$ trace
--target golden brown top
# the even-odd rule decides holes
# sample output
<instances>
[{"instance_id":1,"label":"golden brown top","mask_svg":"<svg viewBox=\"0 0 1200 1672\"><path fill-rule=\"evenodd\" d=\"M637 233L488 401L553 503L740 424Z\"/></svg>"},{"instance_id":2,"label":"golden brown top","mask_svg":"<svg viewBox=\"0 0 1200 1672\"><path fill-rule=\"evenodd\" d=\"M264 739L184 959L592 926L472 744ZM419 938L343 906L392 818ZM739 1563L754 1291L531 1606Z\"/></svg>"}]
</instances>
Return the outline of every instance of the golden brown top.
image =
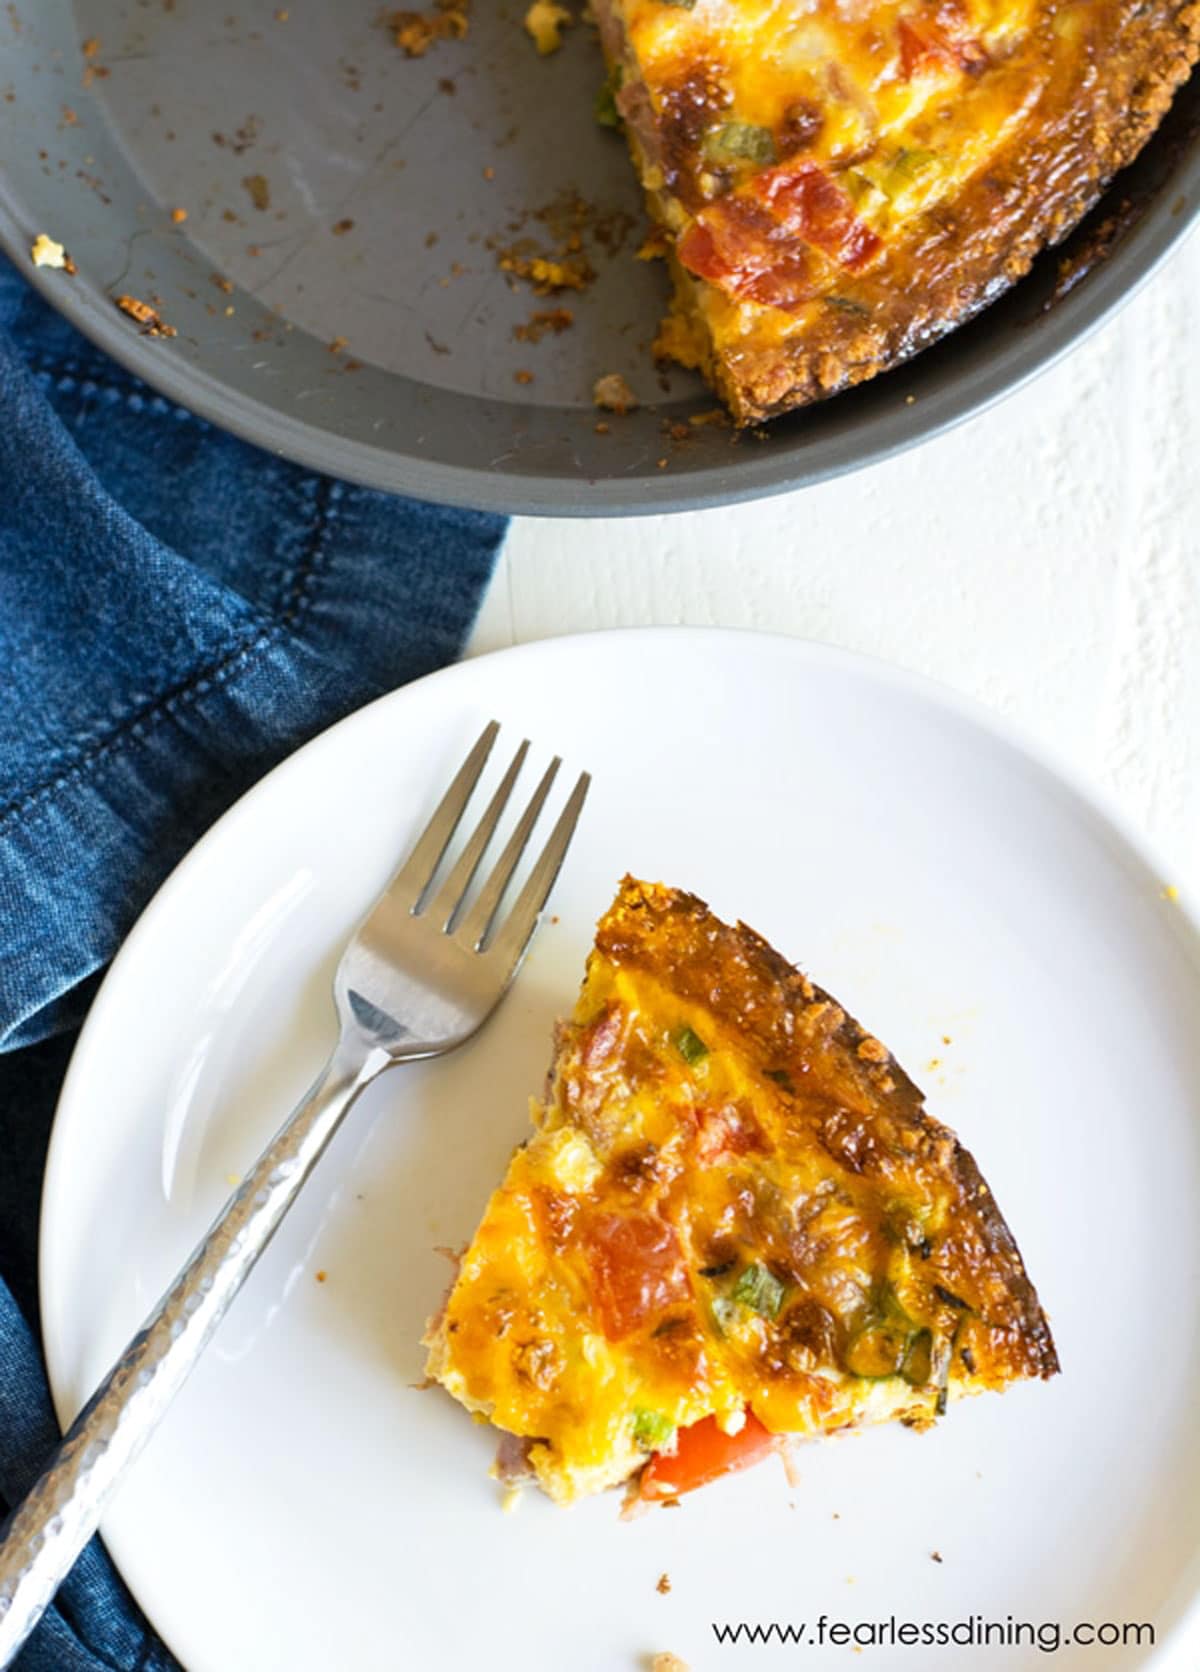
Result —
<instances>
[{"instance_id":1,"label":"golden brown top","mask_svg":"<svg viewBox=\"0 0 1200 1672\"><path fill-rule=\"evenodd\" d=\"M1174 0L773 0L604 0L606 49L622 68L618 104L626 115L649 189L676 236L679 266L700 285L691 298L725 363L730 398L754 415L829 391L905 356L981 305L1080 218L1115 169L1131 158L1153 129L1197 54L1200 7Z\"/></svg>"},{"instance_id":2,"label":"golden brown top","mask_svg":"<svg viewBox=\"0 0 1200 1672\"><path fill-rule=\"evenodd\" d=\"M1011 1236L969 1154L923 1110L919 1093L882 1046L748 928L723 925L693 896L627 879L601 925L573 1022L565 1025L535 1136L516 1155L463 1261L434 1345L431 1370L456 1395L513 1433L539 1439L532 1458L549 1489L562 1498L627 1475L675 1430L709 1415L735 1427L749 1407L770 1431L807 1433L895 1415L923 1426L956 1394L1056 1371L1052 1338Z\"/></svg>"}]
</instances>

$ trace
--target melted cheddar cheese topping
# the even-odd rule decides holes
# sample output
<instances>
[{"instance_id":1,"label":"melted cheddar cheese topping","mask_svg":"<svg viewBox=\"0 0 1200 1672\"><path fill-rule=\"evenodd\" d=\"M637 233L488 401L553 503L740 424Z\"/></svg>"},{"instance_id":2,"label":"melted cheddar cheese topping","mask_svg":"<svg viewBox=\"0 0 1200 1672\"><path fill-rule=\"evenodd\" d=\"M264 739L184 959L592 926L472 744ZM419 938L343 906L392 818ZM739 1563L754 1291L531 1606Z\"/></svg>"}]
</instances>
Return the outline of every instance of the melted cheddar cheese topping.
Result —
<instances>
[{"instance_id":1,"label":"melted cheddar cheese topping","mask_svg":"<svg viewBox=\"0 0 1200 1672\"><path fill-rule=\"evenodd\" d=\"M844 387L919 349L995 295L1086 211L1114 169L1133 155L1153 129L1200 49L1200 8L1189 0L872 0L598 0L602 38L619 85L616 97L653 210L673 234L678 309L706 342L698 357L740 419L757 417Z\"/></svg>"},{"instance_id":2,"label":"melted cheddar cheese topping","mask_svg":"<svg viewBox=\"0 0 1200 1672\"><path fill-rule=\"evenodd\" d=\"M530 1444L529 1459L544 1487L562 1502L627 1478L681 1429L710 1416L733 1433L751 1411L770 1432L805 1435L894 1416L925 1426L954 1395L1054 1369L1051 1338L1011 1240L965 1151L920 1109L919 1097L882 1047L747 931L719 925L693 897L628 881L601 927L574 1019L563 1031L547 1102L534 1106L534 1135L515 1155L464 1257L443 1314L431 1331L430 1374L466 1405Z\"/></svg>"}]
</instances>

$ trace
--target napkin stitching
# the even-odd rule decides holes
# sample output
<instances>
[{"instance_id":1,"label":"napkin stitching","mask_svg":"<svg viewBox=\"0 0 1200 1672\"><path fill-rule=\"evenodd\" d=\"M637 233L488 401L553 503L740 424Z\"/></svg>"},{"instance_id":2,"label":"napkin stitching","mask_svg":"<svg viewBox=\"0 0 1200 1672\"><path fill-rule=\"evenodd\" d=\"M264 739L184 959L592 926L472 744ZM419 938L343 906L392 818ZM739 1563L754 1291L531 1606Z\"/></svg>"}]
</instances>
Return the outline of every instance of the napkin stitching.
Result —
<instances>
[{"instance_id":1,"label":"napkin stitching","mask_svg":"<svg viewBox=\"0 0 1200 1672\"><path fill-rule=\"evenodd\" d=\"M207 429L212 428L208 421L180 406L170 402L137 379L121 382L95 375L92 371L75 367L71 363L37 362L27 362L34 379L44 386L52 382L56 392L68 395L77 391L83 398L96 393L108 402L117 401L134 411L143 412L156 417L169 417Z\"/></svg>"},{"instance_id":2,"label":"napkin stitching","mask_svg":"<svg viewBox=\"0 0 1200 1672\"><path fill-rule=\"evenodd\" d=\"M140 711L133 710L115 724L112 732L52 779L5 807L0 807L0 834L19 816L51 796L69 782L76 782L97 762L144 738L152 726L178 713L181 708L226 682L247 660L291 632L311 605L317 568L327 553L326 533L336 513L334 507L340 485L326 478L319 478L311 525L301 558L284 574L280 591L281 619L234 647L218 661L196 670L173 688L145 701Z\"/></svg>"}]
</instances>

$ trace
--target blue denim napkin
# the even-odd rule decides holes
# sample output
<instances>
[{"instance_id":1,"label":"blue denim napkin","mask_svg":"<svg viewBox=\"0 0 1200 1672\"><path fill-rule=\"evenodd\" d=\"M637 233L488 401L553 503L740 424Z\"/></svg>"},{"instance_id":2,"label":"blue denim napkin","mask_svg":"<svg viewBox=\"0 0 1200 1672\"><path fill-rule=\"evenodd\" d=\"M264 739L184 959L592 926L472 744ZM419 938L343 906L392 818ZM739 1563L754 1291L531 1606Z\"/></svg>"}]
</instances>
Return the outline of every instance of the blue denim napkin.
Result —
<instances>
[{"instance_id":1,"label":"blue denim napkin","mask_svg":"<svg viewBox=\"0 0 1200 1672\"><path fill-rule=\"evenodd\" d=\"M28 1488L57 1438L38 1347L35 1252L41 1174L53 1106L77 1028L101 972L154 888L212 820L255 779L318 730L371 698L451 660L461 651L505 530L502 518L435 508L325 479L245 445L154 394L50 311L0 256L0 1054L0 1520ZM23 1672L163 1672L176 1664L140 1616L95 1540L17 1662Z\"/></svg>"}]
</instances>

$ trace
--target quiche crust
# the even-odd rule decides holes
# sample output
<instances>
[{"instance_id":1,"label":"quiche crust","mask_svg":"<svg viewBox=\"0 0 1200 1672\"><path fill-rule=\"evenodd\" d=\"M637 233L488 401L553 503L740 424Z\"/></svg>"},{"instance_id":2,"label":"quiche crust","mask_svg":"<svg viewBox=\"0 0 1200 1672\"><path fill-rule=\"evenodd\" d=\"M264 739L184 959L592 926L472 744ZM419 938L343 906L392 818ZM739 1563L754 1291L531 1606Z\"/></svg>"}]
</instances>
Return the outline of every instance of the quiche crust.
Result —
<instances>
[{"instance_id":1,"label":"quiche crust","mask_svg":"<svg viewBox=\"0 0 1200 1672\"><path fill-rule=\"evenodd\" d=\"M722 924L696 896L627 878L600 926L574 1017L562 1026L544 1099L532 1106L534 1133L516 1152L463 1258L445 1306L428 1330L428 1374L471 1411L522 1442L528 1465L548 1494L563 1503L634 1477L687 1430L708 1420L732 1436L752 1417L771 1435L810 1436L883 1420L927 1428L958 1397L1058 1371L1052 1335L1011 1233L972 1157L924 1108L920 1092L882 1044L747 926Z\"/></svg>"},{"instance_id":2,"label":"quiche crust","mask_svg":"<svg viewBox=\"0 0 1200 1672\"><path fill-rule=\"evenodd\" d=\"M1028 270L1039 250L1064 238L1153 133L1200 53L1200 4L1190 0L876 0L855 9L823 0L808 8L780 0L599 0L601 36L650 210L670 234L674 317L659 338L660 351L702 368L740 424L756 422L848 388L909 358L982 309Z\"/></svg>"}]
</instances>

